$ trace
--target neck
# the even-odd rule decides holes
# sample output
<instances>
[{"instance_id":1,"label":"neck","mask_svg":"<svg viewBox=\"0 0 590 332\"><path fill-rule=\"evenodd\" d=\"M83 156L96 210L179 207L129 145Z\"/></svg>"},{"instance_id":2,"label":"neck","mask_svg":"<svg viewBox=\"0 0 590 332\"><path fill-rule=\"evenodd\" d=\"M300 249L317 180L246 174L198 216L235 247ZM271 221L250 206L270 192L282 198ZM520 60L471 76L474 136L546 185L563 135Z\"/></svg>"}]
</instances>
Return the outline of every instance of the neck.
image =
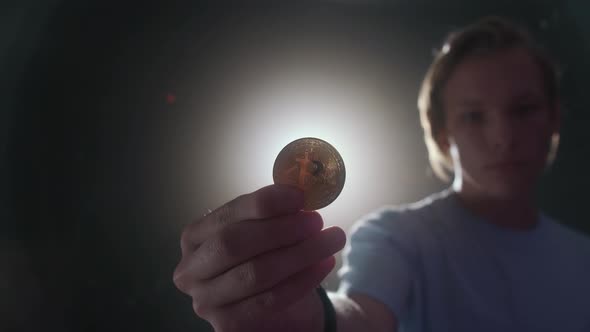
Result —
<instances>
[{"instance_id":1,"label":"neck","mask_svg":"<svg viewBox=\"0 0 590 332\"><path fill-rule=\"evenodd\" d=\"M499 226L505 228L520 230L527 230L535 227L538 221L538 210L535 205L532 198L532 194L522 195L517 195L509 197L496 197L486 193L477 192L463 187L453 187L461 203L467 210L491 223Z\"/></svg>"}]
</instances>

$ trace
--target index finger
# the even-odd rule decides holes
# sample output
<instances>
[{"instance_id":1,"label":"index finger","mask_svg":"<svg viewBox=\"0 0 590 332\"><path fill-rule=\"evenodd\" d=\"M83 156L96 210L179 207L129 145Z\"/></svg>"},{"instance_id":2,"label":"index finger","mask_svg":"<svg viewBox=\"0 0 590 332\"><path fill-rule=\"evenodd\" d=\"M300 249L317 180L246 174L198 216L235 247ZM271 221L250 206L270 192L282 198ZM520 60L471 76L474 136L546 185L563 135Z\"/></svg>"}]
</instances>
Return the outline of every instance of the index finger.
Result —
<instances>
[{"instance_id":1,"label":"index finger","mask_svg":"<svg viewBox=\"0 0 590 332\"><path fill-rule=\"evenodd\" d=\"M301 210L303 206L303 191L294 186L273 184L262 188L249 194L242 195L225 204L199 220L190 224L185 228L181 237L181 246L183 255L194 250L203 241L229 224L245 220L265 219L281 215L292 214Z\"/></svg>"}]
</instances>

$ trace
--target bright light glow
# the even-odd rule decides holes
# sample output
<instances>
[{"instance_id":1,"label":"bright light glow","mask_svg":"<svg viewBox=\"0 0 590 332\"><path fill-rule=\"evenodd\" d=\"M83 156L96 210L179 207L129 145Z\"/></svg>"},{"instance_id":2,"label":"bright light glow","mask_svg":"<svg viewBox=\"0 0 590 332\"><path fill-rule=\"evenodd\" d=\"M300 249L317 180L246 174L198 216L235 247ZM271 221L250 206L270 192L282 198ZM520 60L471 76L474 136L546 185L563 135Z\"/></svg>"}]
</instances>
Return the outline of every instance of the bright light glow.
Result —
<instances>
[{"instance_id":1,"label":"bright light glow","mask_svg":"<svg viewBox=\"0 0 590 332\"><path fill-rule=\"evenodd\" d=\"M384 202L380 199L393 191L402 190L394 185L391 179L395 174L397 152L400 148L393 134L401 125L395 122L396 115L392 103L369 88L371 78L343 77L336 78L324 73L300 72L289 72L247 88L242 96L235 101L236 109L228 119L227 132L221 147L225 154L223 166L227 187L234 195L248 192L272 183L272 170L275 158L286 144L303 137L316 137L327 141L340 152L346 166L346 182L342 192L336 201L320 211L327 225L345 226Z\"/></svg>"}]
</instances>

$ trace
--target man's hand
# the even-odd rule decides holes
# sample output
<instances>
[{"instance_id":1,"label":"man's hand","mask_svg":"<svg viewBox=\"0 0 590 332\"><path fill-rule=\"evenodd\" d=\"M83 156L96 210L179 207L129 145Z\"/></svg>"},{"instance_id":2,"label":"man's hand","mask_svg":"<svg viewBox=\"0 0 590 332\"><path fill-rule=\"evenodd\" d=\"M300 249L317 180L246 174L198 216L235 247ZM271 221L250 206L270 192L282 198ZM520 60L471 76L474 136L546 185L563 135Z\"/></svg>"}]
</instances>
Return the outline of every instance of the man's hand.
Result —
<instances>
[{"instance_id":1,"label":"man's hand","mask_svg":"<svg viewBox=\"0 0 590 332\"><path fill-rule=\"evenodd\" d=\"M314 290L335 265L334 254L344 247L346 239L344 231L336 226L322 230L324 222L318 213L301 211L303 204L303 192L291 186L271 185L250 194L240 196L186 227L181 236L182 258L174 273L174 282L179 289L192 297L194 313L212 324L216 331L321 331L323 323L322 307Z\"/></svg>"}]
</instances>

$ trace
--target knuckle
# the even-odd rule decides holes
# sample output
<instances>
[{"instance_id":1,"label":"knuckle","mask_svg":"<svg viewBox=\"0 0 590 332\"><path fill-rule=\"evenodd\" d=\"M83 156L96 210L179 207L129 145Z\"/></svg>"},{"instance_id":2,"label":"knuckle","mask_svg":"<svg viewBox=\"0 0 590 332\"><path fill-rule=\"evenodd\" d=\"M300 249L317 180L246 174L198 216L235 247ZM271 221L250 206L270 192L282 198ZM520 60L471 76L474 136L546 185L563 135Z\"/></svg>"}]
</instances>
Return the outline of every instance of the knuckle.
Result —
<instances>
[{"instance_id":1,"label":"knuckle","mask_svg":"<svg viewBox=\"0 0 590 332\"><path fill-rule=\"evenodd\" d=\"M179 273L177 269L174 273L173 278L173 282L176 287L180 290L184 292L187 288L187 286L185 282L185 278L182 275L180 271Z\"/></svg>"},{"instance_id":2,"label":"knuckle","mask_svg":"<svg viewBox=\"0 0 590 332\"><path fill-rule=\"evenodd\" d=\"M211 261L209 262L217 261L222 251L223 251L221 241L218 235L214 237L209 239L205 241L197 251L198 255L202 256L204 261Z\"/></svg>"},{"instance_id":3,"label":"knuckle","mask_svg":"<svg viewBox=\"0 0 590 332\"><path fill-rule=\"evenodd\" d=\"M235 216L234 205L235 205L234 201L230 201L219 208L216 214L216 218L218 222L222 224L226 224L230 223L233 218L234 214Z\"/></svg>"},{"instance_id":4,"label":"knuckle","mask_svg":"<svg viewBox=\"0 0 590 332\"><path fill-rule=\"evenodd\" d=\"M194 286L191 290L189 295L190 295L193 301L193 306L196 306L201 314L207 313L214 309L223 305L216 300L216 290L206 284L199 284Z\"/></svg>"},{"instance_id":5,"label":"knuckle","mask_svg":"<svg viewBox=\"0 0 590 332\"><path fill-rule=\"evenodd\" d=\"M256 311L266 311L274 307L277 303L277 298L275 293L271 291L267 291L259 295L254 298L254 304L256 308Z\"/></svg>"},{"instance_id":6,"label":"knuckle","mask_svg":"<svg viewBox=\"0 0 590 332\"><path fill-rule=\"evenodd\" d=\"M174 281L182 276L183 269L182 267L183 263L183 259L181 259L179 263L175 266L172 276Z\"/></svg>"},{"instance_id":7,"label":"knuckle","mask_svg":"<svg viewBox=\"0 0 590 332\"><path fill-rule=\"evenodd\" d=\"M240 255L240 249L237 244L234 240L233 232L229 229L219 234L219 235L214 243L216 255L219 257L223 257L229 259L234 259Z\"/></svg>"},{"instance_id":8,"label":"knuckle","mask_svg":"<svg viewBox=\"0 0 590 332\"><path fill-rule=\"evenodd\" d=\"M197 298L193 297L192 306L194 313L198 316L203 318L203 308L200 302L195 299Z\"/></svg>"},{"instance_id":9,"label":"knuckle","mask_svg":"<svg viewBox=\"0 0 590 332\"><path fill-rule=\"evenodd\" d=\"M234 273L234 277L238 283L245 287L250 288L254 288L259 282L260 274L256 266L253 262L247 262L242 264L235 268Z\"/></svg>"},{"instance_id":10,"label":"knuckle","mask_svg":"<svg viewBox=\"0 0 590 332\"><path fill-rule=\"evenodd\" d=\"M192 238L194 233L198 232L198 226L201 222L201 219L194 221L185 226L182 231L180 236L180 240L181 248L191 248L196 246L197 245L193 244Z\"/></svg>"},{"instance_id":11,"label":"knuckle","mask_svg":"<svg viewBox=\"0 0 590 332\"><path fill-rule=\"evenodd\" d=\"M196 291L197 293L199 285L195 279L185 274L183 274L178 277L176 277L173 281L176 287L182 292L188 295L193 295Z\"/></svg>"},{"instance_id":12,"label":"knuckle","mask_svg":"<svg viewBox=\"0 0 590 332\"><path fill-rule=\"evenodd\" d=\"M206 320L210 321L214 315L213 314L213 308L207 305L204 301L200 300L198 296L193 296L192 305L193 312L199 317Z\"/></svg>"},{"instance_id":13,"label":"knuckle","mask_svg":"<svg viewBox=\"0 0 590 332\"><path fill-rule=\"evenodd\" d=\"M177 288L178 289L184 293L188 293L189 290L191 286L190 283L191 280L187 276L183 268L181 268L181 264L179 264L176 268L173 275L173 282L174 284Z\"/></svg>"},{"instance_id":14,"label":"knuckle","mask_svg":"<svg viewBox=\"0 0 590 332\"><path fill-rule=\"evenodd\" d=\"M193 223L190 223L184 227L181 233L181 237L180 238L182 243L184 243L188 242L190 238L190 234Z\"/></svg>"},{"instance_id":15,"label":"knuckle","mask_svg":"<svg viewBox=\"0 0 590 332\"><path fill-rule=\"evenodd\" d=\"M228 235L224 233L222 233L206 241L200 249L199 255L203 256L203 260L207 262L225 262L230 260L238 255L239 250Z\"/></svg>"}]
</instances>

